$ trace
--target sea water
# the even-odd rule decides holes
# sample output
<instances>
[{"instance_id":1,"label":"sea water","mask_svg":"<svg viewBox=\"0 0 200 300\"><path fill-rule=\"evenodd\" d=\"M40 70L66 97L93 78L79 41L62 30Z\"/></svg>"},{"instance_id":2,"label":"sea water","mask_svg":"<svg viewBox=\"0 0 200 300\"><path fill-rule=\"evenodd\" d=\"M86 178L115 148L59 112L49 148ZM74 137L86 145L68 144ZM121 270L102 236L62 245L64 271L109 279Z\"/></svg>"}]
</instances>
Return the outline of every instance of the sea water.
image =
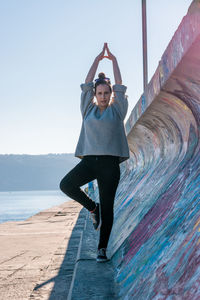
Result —
<instances>
[{"instance_id":1,"label":"sea water","mask_svg":"<svg viewBox=\"0 0 200 300\"><path fill-rule=\"evenodd\" d=\"M67 201L72 200L64 194L58 190L53 191L27 191L5 192L0 192L0 223L11 221L23 221L37 213L41 211L61 204Z\"/></svg>"}]
</instances>

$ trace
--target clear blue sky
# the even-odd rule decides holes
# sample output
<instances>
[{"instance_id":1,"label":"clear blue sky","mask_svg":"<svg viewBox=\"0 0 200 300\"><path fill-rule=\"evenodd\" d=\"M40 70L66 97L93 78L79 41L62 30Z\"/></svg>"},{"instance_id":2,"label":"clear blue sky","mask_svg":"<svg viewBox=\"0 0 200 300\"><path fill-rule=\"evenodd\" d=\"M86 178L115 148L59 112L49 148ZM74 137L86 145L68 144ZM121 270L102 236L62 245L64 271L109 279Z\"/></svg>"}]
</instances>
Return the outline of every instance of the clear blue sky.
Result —
<instances>
[{"instance_id":1,"label":"clear blue sky","mask_svg":"<svg viewBox=\"0 0 200 300\"><path fill-rule=\"evenodd\" d=\"M94 59L102 49L104 42L108 42L111 52L117 57L122 75L123 84L127 85L127 94L129 98L129 108L127 118L142 93L143 84L142 69L141 0L112 0L108 1L84 0L53 0L1 0L0 5L0 109L0 154L10 153L21 154L74 153L81 126L80 101L80 84L84 81L88 71ZM166 47L190 5L191 0L162 1L158 0L147 0L148 52L149 81L153 74ZM106 59L101 62L97 72L104 71L111 79L113 85L112 63Z\"/></svg>"}]
</instances>

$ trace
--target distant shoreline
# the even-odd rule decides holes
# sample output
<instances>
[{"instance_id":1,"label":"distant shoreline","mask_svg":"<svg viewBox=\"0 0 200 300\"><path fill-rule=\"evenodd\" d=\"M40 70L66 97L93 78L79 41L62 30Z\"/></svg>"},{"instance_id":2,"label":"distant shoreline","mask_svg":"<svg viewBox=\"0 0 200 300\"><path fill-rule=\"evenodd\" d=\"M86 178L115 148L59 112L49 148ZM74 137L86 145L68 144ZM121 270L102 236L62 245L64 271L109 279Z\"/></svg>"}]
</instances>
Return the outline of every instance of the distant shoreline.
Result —
<instances>
[{"instance_id":1,"label":"distant shoreline","mask_svg":"<svg viewBox=\"0 0 200 300\"><path fill-rule=\"evenodd\" d=\"M47 154L37 155L21 154L17 155L13 154L6 154L4 155L0 154L0 191L27 191L40 190L38 191L47 190L55 190L59 189L59 185L61 180L80 160L73 155L75 154Z\"/></svg>"}]
</instances>

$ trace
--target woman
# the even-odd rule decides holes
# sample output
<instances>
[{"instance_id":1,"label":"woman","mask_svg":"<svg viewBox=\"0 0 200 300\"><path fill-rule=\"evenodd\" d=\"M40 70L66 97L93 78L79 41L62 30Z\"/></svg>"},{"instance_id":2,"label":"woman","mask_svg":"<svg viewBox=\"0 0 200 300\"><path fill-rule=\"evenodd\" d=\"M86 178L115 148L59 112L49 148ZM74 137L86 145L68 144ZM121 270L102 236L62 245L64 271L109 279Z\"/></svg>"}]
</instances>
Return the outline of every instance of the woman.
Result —
<instances>
[{"instance_id":1,"label":"woman","mask_svg":"<svg viewBox=\"0 0 200 300\"><path fill-rule=\"evenodd\" d=\"M125 94L126 88L122 83L121 76L116 57L110 51L105 42L102 52L96 58L89 71L84 84L81 84L82 93L81 98L82 127L75 153L76 157L82 158L81 162L62 179L60 185L61 190L67 195L81 204L90 211L95 230L100 227L100 237L97 252L97 261L102 262L107 261L106 250L113 223L113 210L115 194L120 178L120 172L119 163L129 158L129 151L123 121L127 112L128 104ZM93 81L99 62L105 57L112 61L115 81L113 88L114 96L110 104L112 90L109 78L106 78L104 73L99 73L99 78L95 80L95 86ZM83 185L97 178L99 193L100 205L96 203L85 194L80 188ZM104 56L105 50L107 50L108 56ZM93 102L95 95L97 103Z\"/></svg>"}]
</instances>

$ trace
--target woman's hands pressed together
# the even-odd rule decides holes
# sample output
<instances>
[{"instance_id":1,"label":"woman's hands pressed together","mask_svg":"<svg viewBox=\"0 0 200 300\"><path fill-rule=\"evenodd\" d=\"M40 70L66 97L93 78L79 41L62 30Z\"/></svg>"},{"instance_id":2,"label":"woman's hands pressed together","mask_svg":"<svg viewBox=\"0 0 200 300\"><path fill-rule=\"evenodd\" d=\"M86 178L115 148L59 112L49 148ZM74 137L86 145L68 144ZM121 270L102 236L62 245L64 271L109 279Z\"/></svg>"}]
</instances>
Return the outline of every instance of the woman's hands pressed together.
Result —
<instances>
[{"instance_id":1,"label":"woman's hands pressed together","mask_svg":"<svg viewBox=\"0 0 200 300\"><path fill-rule=\"evenodd\" d=\"M108 47L107 43L104 43L103 49L100 53L95 59L90 69L86 78L85 83L87 83L93 81L94 79L95 74L99 63L102 59L107 58L112 61L113 65L114 79L115 77L115 84L122 84L122 80L120 70L117 61L116 57L111 53ZM108 56L105 56L105 51L107 51Z\"/></svg>"},{"instance_id":2,"label":"woman's hands pressed together","mask_svg":"<svg viewBox=\"0 0 200 300\"><path fill-rule=\"evenodd\" d=\"M106 46L106 43L104 43L104 45L103 49L100 53L95 59L91 67L85 80L85 84L86 83L93 81L94 79L95 74L99 63L104 57L105 50Z\"/></svg>"},{"instance_id":3,"label":"woman's hands pressed together","mask_svg":"<svg viewBox=\"0 0 200 300\"><path fill-rule=\"evenodd\" d=\"M100 52L100 53L96 58L96 59L98 62L102 60L105 56L104 55L106 48L106 43L104 43L104 46L102 52Z\"/></svg>"},{"instance_id":4,"label":"woman's hands pressed together","mask_svg":"<svg viewBox=\"0 0 200 300\"><path fill-rule=\"evenodd\" d=\"M107 58L112 61L113 65L113 71L115 80L115 84L122 84L122 80L120 71L116 57L111 53L108 47L107 43L105 43L106 47L106 50L108 54L108 56L103 56L106 58Z\"/></svg>"},{"instance_id":5,"label":"woman's hands pressed together","mask_svg":"<svg viewBox=\"0 0 200 300\"><path fill-rule=\"evenodd\" d=\"M112 60L116 60L116 58L110 51L108 47L107 43L103 44L105 45L105 48L108 54L108 56L104 56L104 58L109 58L107 59L114 61Z\"/></svg>"}]
</instances>

